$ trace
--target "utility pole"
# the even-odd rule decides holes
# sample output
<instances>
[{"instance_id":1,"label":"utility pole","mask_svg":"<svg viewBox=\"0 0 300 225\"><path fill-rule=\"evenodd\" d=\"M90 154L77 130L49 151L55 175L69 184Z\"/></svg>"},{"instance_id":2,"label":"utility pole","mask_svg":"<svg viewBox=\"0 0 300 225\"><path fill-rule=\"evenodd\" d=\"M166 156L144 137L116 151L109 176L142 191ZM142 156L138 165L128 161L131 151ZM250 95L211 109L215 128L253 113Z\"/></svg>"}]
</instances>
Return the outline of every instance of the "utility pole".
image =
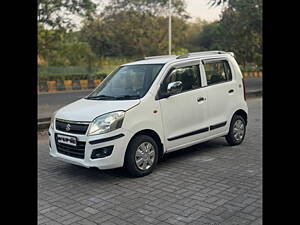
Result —
<instances>
[{"instance_id":1,"label":"utility pole","mask_svg":"<svg viewBox=\"0 0 300 225\"><path fill-rule=\"evenodd\" d=\"M172 33L171 28L171 0L169 0L169 55L171 55L171 40L172 42L171 37L171 31Z\"/></svg>"}]
</instances>

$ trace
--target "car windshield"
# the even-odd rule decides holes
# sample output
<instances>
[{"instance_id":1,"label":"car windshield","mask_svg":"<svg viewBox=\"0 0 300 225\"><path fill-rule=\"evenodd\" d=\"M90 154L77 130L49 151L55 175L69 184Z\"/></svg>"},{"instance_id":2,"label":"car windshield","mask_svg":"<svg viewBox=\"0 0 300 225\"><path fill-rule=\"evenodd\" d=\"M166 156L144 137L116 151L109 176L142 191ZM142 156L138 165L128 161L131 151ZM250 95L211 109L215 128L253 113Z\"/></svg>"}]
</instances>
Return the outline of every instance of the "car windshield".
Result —
<instances>
[{"instance_id":1,"label":"car windshield","mask_svg":"<svg viewBox=\"0 0 300 225\"><path fill-rule=\"evenodd\" d=\"M134 65L122 66L120 67L106 78L90 95L86 97L86 99L103 100L121 100L138 99L144 96L147 92L158 74L163 66L163 64L149 64L145 65Z\"/></svg>"}]
</instances>

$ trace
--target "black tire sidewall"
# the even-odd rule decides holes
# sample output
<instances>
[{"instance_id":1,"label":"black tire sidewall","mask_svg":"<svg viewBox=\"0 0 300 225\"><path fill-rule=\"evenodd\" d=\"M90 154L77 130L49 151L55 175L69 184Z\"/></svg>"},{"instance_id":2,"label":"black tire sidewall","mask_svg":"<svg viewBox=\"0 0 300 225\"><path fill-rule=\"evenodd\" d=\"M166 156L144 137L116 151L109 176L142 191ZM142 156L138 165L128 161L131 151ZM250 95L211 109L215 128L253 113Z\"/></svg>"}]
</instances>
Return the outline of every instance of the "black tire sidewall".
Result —
<instances>
[{"instance_id":1,"label":"black tire sidewall","mask_svg":"<svg viewBox=\"0 0 300 225\"><path fill-rule=\"evenodd\" d=\"M239 115L234 115L231 121L230 126L229 132L228 135L225 136L226 140L227 140L228 144L233 145L238 145L242 143L245 137L246 133L246 123L243 117ZM238 141L234 138L233 131L233 127L235 123L237 120L241 120L242 121L244 125L244 130L245 128L243 138L239 141Z\"/></svg>"},{"instance_id":2,"label":"black tire sidewall","mask_svg":"<svg viewBox=\"0 0 300 225\"><path fill-rule=\"evenodd\" d=\"M131 176L135 177L139 177L147 175L151 173L155 167L158 161L158 147L156 143L153 138L147 135L137 135L137 136L133 138L130 142L126 151L124 166ZM144 142L148 142L151 143L154 148L155 153L155 157L154 161L152 165L149 169L143 171L138 168L135 161L135 156L137 148Z\"/></svg>"}]
</instances>

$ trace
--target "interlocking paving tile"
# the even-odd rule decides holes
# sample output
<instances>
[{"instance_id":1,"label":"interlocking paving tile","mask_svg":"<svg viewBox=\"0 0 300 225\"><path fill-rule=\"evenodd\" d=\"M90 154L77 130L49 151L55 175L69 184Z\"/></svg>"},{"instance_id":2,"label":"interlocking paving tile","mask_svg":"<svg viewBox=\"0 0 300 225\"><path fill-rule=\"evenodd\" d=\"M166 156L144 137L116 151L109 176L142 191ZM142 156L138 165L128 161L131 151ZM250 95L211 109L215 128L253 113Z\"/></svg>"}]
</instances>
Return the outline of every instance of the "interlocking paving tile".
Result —
<instances>
[{"instance_id":1,"label":"interlocking paving tile","mask_svg":"<svg viewBox=\"0 0 300 225\"><path fill-rule=\"evenodd\" d=\"M153 173L145 177L134 179L127 176L125 171L121 169L102 171L95 168L88 169L58 161L49 156L48 143L47 137L43 136L39 137L38 144L38 224L45 225L60 225L64 224L91 225L105 224L130 225L151 225L155 224L168 225L174 224L183 225L241 225L245 224L254 225L262 224L262 140L261 99L250 99L249 104L249 123L246 137L242 145L232 147L228 146L224 138L219 138L185 149L166 155L163 161L159 163Z\"/></svg>"}]
</instances>

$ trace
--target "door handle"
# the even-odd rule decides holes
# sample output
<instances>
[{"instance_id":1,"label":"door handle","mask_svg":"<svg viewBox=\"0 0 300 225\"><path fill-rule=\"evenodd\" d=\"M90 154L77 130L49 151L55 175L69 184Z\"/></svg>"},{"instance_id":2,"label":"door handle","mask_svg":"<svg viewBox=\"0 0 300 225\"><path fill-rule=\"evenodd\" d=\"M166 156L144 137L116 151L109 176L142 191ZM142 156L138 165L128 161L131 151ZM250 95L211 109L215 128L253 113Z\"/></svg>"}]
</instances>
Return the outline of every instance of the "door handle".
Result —
<instances>
[{"instance_id":1,"label":"door handle","mask_svg":"<svg viewBox=\"0 0 300 225\"><path fill-rule=\"evenodd\" d=\"M234 91L234 89L232 89L227 92L229 93L233 93Z\"/></svg>"},{"instance_id":2,"label":"door handle","mask_svg":"<svg viewBox=\"0 0 300 225\"><path fill-rule=\"evenodd\" d=\"M204 97L198 97L197 100L197 102L205 101L207 99Z\"/></svg>"}]
</instances>

